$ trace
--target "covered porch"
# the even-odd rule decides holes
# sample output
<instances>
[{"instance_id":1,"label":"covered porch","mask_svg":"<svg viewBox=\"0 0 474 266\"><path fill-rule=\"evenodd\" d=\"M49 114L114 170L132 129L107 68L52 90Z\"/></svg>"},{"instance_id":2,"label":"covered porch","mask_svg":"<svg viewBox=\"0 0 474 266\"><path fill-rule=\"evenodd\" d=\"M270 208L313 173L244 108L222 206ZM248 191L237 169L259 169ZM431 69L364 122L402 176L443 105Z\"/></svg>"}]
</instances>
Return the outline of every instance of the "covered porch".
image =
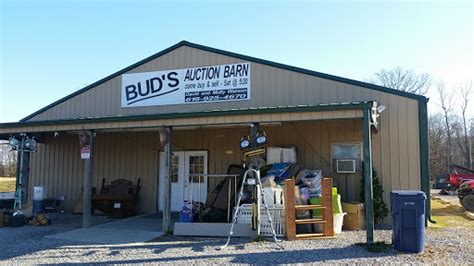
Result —
<instances>
[{"instance_id":1,"label":"covered porch","mask_svg":"<svg viewBox=\"0 0 474 266\"><path fill-rule=\"evenodd\" d=\"M136 209L140 213L160 212L163 216L162 232L168 232L172 229L171 214L186 197L186 191L176 192L181 184L194 190L191 195L202 203L206 203L207 193L213 191L223 179L217 176L226 174L230 164L243 164L244 159L239 144L241 137L248 134L248 122L259 123L268 136L268 147L296 147L297 163L303 169L321 169L325 176L332 177L341 194L343 201L354 201L359 199L360 173L340 175L333 171L331 152L331 143L360 143L365 169L371 169L371 126L377 123L376 102L355 102L351 103L323 104L312 106L294 106L225 110L197 113L94 118L58 121L51 123L47 121L17 123L12 130L0 129L3 137L18 133L27 133L38 136L40 142L37 153L31 153L29 187L40 185L47 186L52 194L68 194L67 208L71 208L79 198L81 187L100 187L102 179L111 180L122 178L136 183L140 178L141 186ZM373 242L373 224L371 184L371 171L367 170L365 175L367 242ZM91 159L81 161L78 135L85 128L93 141ZM160 142L159 130L164 128L168 130L168 142L163 146ZM188 156L203 157L196 165L190 165ZM86 209L92 196L86 193L83 200ZM201 179L190 178L189 174L203 174ZM88 227L87 220L89 212L85 211L84 227ZM183 156L182 169L178 156Z\"/></svg>"}]
</instances>

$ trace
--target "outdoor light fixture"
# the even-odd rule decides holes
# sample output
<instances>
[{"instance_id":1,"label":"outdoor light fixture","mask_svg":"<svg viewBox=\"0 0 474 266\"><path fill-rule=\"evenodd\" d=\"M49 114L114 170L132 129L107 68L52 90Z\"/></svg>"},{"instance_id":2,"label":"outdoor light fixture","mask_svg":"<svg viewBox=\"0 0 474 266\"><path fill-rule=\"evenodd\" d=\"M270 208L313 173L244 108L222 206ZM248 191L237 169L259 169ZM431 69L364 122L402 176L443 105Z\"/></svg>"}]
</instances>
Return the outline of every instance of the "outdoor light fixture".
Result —
<instances>
[{"instance_id":1,"label":"outdoor light fixture","mask_svg":"<svg viewBox=\"0 0 474 266\"><path fill-rule=\"evenodd\" d=\"M16 150L17 149L19 145L19 141L13 136L12 135L9 139L9 144L13 150Z\"/></svg>"},{"instance_id":2,"label":"outdoor light fixture","mask_svg":"<svg viewBox=\"0 0 474 266\"><path fill-rule=\"evenodd\" d=\"M9 145L11 146L12 150L17 150L29 152L35 152L37 147L37 143L34 139L34 137L23 136L22 139L22 143L13 136L12 135L9 139Z\"/></svg>"},{"instance_id":3,"label":"outdoor light fixture","mask_svg":"<svg viewBox=\"0 0 474 266\"><path fill-rule=\"evenodd\" d=\"M249 147L250 145L250 141L249 136L245 136L241 138L240 145L241 149L245 149Z\"/></svg>"},{"instance_id":4,"label":"outdoor light fixture","mask_svg":"<svg viewBox=\"0 0 474 266\"><path fill-rule=\"evenodd\" d=\"M267 137L265 132L263 131L259 132L258 132L256 136L256 141L257 145L262 145L266 143L267 143Z\"/></svg>"},{"instance_id":5,"label":"outdoor light fixture","mask_svg":"<svg viewBox=\"0 0 474 266\"><path fill-rule=\"evenodd\" d=\"M37 142L33 139L35 138L29 138L27 137L26 141L25 139L24 147L30 151L36 151L37 146Z\"/></svg>"}]
</instances>

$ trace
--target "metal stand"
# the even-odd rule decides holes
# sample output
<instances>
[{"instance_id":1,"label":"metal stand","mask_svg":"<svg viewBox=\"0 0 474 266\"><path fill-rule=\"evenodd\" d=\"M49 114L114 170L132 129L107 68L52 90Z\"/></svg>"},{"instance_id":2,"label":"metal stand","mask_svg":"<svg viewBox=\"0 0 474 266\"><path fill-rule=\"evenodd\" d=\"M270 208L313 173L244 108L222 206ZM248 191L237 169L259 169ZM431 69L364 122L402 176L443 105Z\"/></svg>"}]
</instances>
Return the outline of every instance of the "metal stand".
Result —
<instances>
[{"instance_id":1,"label":"metal stand","mask_svg":"<svg viewBox=\"0 0 474 266\"><path fill-rule=\"evenodd\" d=\"M14 207L14 209L18 210L22 209L23 197L24 190L23 187L23 174L24 168L23 170L24 154L25 151L24 146L24 141L25 137L23 135L18 152L18 156L20 157L19 174L15 196Z\"/></svg>"},{"instance_id":2,"label":"metal stand","mask_svg":"<svg viewBox=\"0 0 474 266\"><path fill-rule=\"evenodd\" d=\"M278 240L274 229L273 224L268 206L266 202L263 188L261 183L260 176L260 171L253 169L248 169L244 174L238 197L237 204L233 213L232 219L232 223L230 229L230 230L226 244L216 249L220 250L224 249L229 245L233 232L234 225L237 223L237 217L239 210L241 199L243 195L244 184L246 183L249 172L254 172L256 176L256 186L260 193L262 201L264 205L267 216L268 221L270 224L275 244L281 249L285 249L278 243L282 240ZM258 235L260 232L260 223L258 217L257 225L257 229ZM258 210L261 204L257 201L257 208Z\"/></svg>"},{"instance_id":3,"label":"metal stand","mask_svg":"<svg viewBox=\"0 0 474 266\"><path fill-rule=\"evenodd\" d=\"M9 144L13 150L17 150L19 159L19 168L17 168L17 181L15 194L14 209L19 210L23 207L23 198L25 193L24 186L23 181L24 183L24 162L25 152L32 152L36 151L36 142L32 136L32 138L28 137L25 133L21 133L21 142L18 141L14 136L10 136L9 140Z\"/></svg>"}]
</instances>

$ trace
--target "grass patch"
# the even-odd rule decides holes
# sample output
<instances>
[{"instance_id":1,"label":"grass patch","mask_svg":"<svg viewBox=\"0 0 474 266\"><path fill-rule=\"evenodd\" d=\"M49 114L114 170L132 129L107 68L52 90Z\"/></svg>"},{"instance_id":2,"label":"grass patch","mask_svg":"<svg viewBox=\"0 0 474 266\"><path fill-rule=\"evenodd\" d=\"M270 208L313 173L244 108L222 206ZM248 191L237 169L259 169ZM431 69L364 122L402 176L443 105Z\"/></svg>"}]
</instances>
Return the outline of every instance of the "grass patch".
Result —
<instances>
[{"instance_id":1,"label":"grass patch","mask_svg":"<svg viewBox=\"0 0 474 266\"><path fill-rule=\"evenodd\" d=\"M392 249L392 244L387 243L382 241L378 241L371 245L367 245L366 243L357 243L356 245L364 248L369 252L379 253L383 253L387 251L388 250Z\"/></svg>"},{"instance_id":2,"label":"grass patch","mask_svg":"<svg viewBox=\"0 0 474 266\"><path fill-rule=\"evenodd\" d=\"M433 198L431 202L432 219L436 221L436 224L430 224L430 228L435 229L439 229L448 227L451 228L455 227L466 228L474 230L474 223L465 216L464 211L466 211L462 207L445 202L439 199Z\"/></svg>"},{"instance_id":3,"label":"grass patch","mask_svg":"<svg viewBox=\"0 0 474 266\"><path fill-rule=\"evenodd\" d=\"M15 191L16 179L17 178L4 177L0 177L0 192L13 192Z\"/></svg>"},{"instance_id":4,"label":"grass patch","mask_svg":"<svg viewBox=\"0 0 474 266\"><path fill-rule=\"evenodd\" d=\"M260 235L259 235L253 239L252 240L251 242L264 242L268 240L264 239L266 238Z\"/></svg>"}]
</instances>

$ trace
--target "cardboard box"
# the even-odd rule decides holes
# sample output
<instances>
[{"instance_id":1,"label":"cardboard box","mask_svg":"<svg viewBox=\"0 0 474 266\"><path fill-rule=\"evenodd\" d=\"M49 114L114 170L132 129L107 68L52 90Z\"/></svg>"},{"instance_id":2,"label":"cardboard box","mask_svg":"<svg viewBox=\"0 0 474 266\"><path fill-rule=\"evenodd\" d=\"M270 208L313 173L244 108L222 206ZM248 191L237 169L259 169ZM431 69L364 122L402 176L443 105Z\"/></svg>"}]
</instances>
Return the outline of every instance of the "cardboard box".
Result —
<instances>
[{"instance_id":1,"label":"cardboard box","mask_svg":"<svg viewBox=\"0 0 474 266\"><path fill-rule=\"evenodd\" d=\"M351 202L349 203L342 203L342 206L343 212L347 213L347 214L344 218L343 228L346 230L363 230L365 227L365 216L364 205L363 203L355 202Z\"/></svg>"}]
</instances>

